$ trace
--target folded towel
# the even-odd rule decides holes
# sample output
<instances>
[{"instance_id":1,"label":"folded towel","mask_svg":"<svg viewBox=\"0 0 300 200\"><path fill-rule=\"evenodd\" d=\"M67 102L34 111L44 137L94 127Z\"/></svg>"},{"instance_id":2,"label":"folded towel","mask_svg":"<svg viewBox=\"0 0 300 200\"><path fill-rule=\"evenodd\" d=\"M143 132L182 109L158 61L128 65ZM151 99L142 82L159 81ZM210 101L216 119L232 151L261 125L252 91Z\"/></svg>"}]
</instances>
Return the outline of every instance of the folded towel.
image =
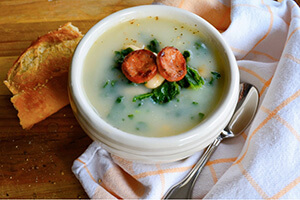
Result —
<instances>
[{"instance_id":1,"label":"folded towel","mask_svg":"<svg viewBox=\"0 0 300 200\"><path fill-rule=\"evenodd\" d=\"M230 198L234 199L239 198L265 199L274 198L300 198L300 113L300 9L294 1L288 0L280 3L272 0L208 0L204 1L190 0L156 0L155 3L161 3L189 10L203 17L221 31L223 36L230 46L236 57L241 75L241 81L251 83L259 89L260 99L259 109L250 127L239 137L226 140L222 142L205 167L197 181L193 193L193 198L206 198L211 199ZM168 189L183 178L189 171L200 157L202 151L184 160L166 164L142 164L128 161L110 154L99 146L98 142L93 142L83 154L74 162L72 170L82 184L88 195L92 198L127 198L140 199L161 198Z\"/></svg>"}]
</instances>

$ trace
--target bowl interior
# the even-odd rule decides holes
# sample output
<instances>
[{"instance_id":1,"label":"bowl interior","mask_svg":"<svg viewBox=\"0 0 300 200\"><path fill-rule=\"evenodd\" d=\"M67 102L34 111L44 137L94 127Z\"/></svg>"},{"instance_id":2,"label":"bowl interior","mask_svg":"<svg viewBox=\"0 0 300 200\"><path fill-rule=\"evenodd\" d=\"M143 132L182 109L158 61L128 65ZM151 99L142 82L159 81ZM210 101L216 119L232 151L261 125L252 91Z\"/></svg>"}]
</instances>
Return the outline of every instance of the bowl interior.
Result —
<instances>
[{"instance_id":1,"label":"bowl interior","mask_svg":"<svg viewBox=\"0 0 300 200\"><path fill-rule=\"evenodd\" d=\"M216 132L221 131L230 119L228 116L232 114L234 106L237 100L237 96L239 81L239 77L235 59L230 49L223 39L219 32L207 22L198 16L194 14L184 10L172 7L159 5L149 5L147 6L142 6L126 9L113 14L105 18L92 27L80 42L74 54L72 64L70 71L70 81L69 83L70 95L75 106L72 106L81 116L90 127L93 127L92 136L95 139L103 140L107 143L120 147L130 145L143 149L151 144L156 144L157 149L172 148L175 146L184 146L192 141L201 139L206 141L206 137L210 139L216 137ZM184 23L192 25L196 24L198 29L212 40L217 47L223 59L225 75L225 85L222 94L221 101L213 113L198 125L187 132L177 135L159 138L139 136L124 132L112 126L102 119L93 108L86 97L82 83L82 75L84 68L84 62L87 55L92 46L103 33L109 29L118 25L119 23L138 18L145 18L150 16L157 17L171 18Z\"/></svg>"}]
</instances>

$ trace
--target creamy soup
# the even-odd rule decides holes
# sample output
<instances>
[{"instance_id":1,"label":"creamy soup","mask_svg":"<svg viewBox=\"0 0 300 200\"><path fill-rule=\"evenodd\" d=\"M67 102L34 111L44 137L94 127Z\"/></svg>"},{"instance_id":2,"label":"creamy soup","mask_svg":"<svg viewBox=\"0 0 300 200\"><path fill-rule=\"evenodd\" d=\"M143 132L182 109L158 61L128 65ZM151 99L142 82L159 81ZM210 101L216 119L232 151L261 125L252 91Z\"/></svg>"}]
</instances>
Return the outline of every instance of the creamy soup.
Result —
<instances>
[{"instance_id":1,"label":"creamy soup","mask_svg":"<svg viewBox=\"0 0 300 200\"><path fill-rule=\"evenodd\" d=\"M111 125L123 131L133 134L151 137L161 137L175 135L189 130L207 118L216 107L220 99L224 83L223 76L222 62L215 46L201 31L197 30L196 25L189 25L167 19L155 17L150 17L143 19L137 19L124 22L101 35L89 51L85 61L84 71L82 79L84 88L86 95L95 111L100 116ZM151 98L147 98L133 102L133 98L137 95L149 93L153 90L148 88L143 84L135 84L129 82L120 70L114 68L114 62L115 51L119 51L128 47L132 47L145 48L154 38L158 41L160 50L167 46L174 46L181 52L187 51L191 54L186 65L196 70L202 76L204 83L201 88L197 89L187 88L180 88L180 93L171 101L163 104L155 103ZM216 74L222 76L216 78Z\"/></svg>"}]
</instances>

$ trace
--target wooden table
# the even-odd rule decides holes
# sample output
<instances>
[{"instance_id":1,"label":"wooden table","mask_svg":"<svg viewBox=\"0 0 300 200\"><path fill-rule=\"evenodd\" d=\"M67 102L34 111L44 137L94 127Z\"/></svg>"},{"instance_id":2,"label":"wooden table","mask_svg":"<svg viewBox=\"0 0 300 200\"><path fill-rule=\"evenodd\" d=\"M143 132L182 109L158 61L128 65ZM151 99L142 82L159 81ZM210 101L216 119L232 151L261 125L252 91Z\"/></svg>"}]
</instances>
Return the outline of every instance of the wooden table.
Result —
<instances>
[{"instance_id":1,"label":"wooden table","mask_svg":"<svg viewBox=\"0 0 300 200\"><path fill-rule=\"evenodd\" d=\"M3 82L9 69L22 51L28 47L33 40L51 30L54 30L65 23L70 21L84 33L98 21L108 15L118 10L133 6L144 4L150 4L153 0L128 0L124 1L118 0L0 0L0 7L0 123L0 198L87 198L86 194L78 181L71 171L71 167L73 162L88 146L92 141L82 130L75 119L69 106L67 106L55 114L36 125L32 129L28 131L23 130L20 126L16 111L10 101L11 94L4 85Z\"/></svg>"},{"instance_id":2,"label":"wooden table","mask_svg":"<svg viewBox=\"0 0 300 200\"><path fill-rule=\"evenodd\" d=\"M17 58L37 37L57 28L69 21L80 29L84 33L97 22L108 15L116 11L129 7L145 4L151 4L152 0L75 0L1 0L0 3L0 199L7 198L88 198L79 182L73 174L71 168L73 161L82 154L92 141L83 131L78 124L73 115L70 106L67 106L55 114L36 125L31 129L27 131L21 128L17 116L17 112L10 101L11 94L2 82L6 77L7 72Z\"/></svg>"}]
</instances>

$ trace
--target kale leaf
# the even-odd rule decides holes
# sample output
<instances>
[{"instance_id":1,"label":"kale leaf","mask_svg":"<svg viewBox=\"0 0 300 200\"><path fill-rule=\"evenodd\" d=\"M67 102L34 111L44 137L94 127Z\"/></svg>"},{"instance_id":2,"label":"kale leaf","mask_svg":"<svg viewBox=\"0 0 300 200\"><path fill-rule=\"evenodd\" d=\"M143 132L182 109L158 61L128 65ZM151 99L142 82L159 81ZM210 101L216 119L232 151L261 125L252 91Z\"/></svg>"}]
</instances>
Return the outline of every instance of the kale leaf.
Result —
<instances>
[{"instance_id":1,"label":"kale leaf","mask_svg":"<svg viewBox=\"0 0 300 200\"><path fill-rule=\"evenodd\" d=\"M177 83L182 87L184 88L191 87L193 89L197 89L201 88L204 83L205 83L204 80L199 74L196 70L188 66L187 67L187 73L185 77Z\"/></svg>"},{"instance_id":2,"label":"kale leaf","mask_svg":"<svg viewBox=\"0 0 300 200\"><path fill-rule=\"evenodd\" d=\"M184 56L184 57L187 63L187 61L188 61L190 56L190 52L186 50L181 54Z\"/></svg>"},{"instance_id":3,"label":"kale leaf","mask_svg":"<svg viewBox=\"0 0 300 200\"><path fill-rule=\"evenodd\" d=\"M153 96L151 96L152 100L157 103L159 104L166 103L174 99L180 92L180 86L175 82L171 82L165 81L162 85L157 88L156 87L153 91Z\"/></svg>"},{"instance_id":4,"label":"kale leaf","mask_svg":"<svg viewBox=\"0 0 300 200\"><path fill-rule=\"evenodd\" d=\"M119 51L115 51L114 62L114 68L120 69L121 71L121 67L125 57L131 52L133 51L133 49L129 47L130 48L123 49Z\"/></svg>"},{"instance_id":5,"label":"kale leaf","mask_svg":"<svg viewBox=\"0 0 300 200\"><path fill-rule=\"evenodd\" d=\"M134 102L136 102L137 100L141 100L151 97L153 95L152 91L151 93L147 93L134 96L133 101Z\"/></svg>"},{"instance_id":6,"label":"kale leaf","mask_svg":"<svg viewBox=\"0 0 300 200\"><path fill-rule=\"evenodd\" d=\"M221 77L220 73L216 72L211 72L212 76L210 81L209 84L212 85L215 79L216 80L221 78Z\"/></svg>"},{"instance_id":7,"label":"kale leaf","mask_svg":"<svg viewBox=\"0 0 300 200\"><path fill-rule=\"evenodd\" d=\"M147 98L151 98L155 103L161 104L169 102L175 98L180 92L180 86L175 82L171 82L165 81L162 85L157 88L153 89L150 93L147 93L135 96L133 99L133 102L135 102L138 100L142 100Z\"/></svg>"},{"instance_id":8,"label":"kale leaf","mask_svg":"<svg viewBox=\"0 0 300 200\"><path fill-rule=\"evenodd\" d=\"M150 42L147 46L148 49L153 52L158 53L160 48L159 42L155 39L151 40Z\"/></svg>"}]
</instances>

